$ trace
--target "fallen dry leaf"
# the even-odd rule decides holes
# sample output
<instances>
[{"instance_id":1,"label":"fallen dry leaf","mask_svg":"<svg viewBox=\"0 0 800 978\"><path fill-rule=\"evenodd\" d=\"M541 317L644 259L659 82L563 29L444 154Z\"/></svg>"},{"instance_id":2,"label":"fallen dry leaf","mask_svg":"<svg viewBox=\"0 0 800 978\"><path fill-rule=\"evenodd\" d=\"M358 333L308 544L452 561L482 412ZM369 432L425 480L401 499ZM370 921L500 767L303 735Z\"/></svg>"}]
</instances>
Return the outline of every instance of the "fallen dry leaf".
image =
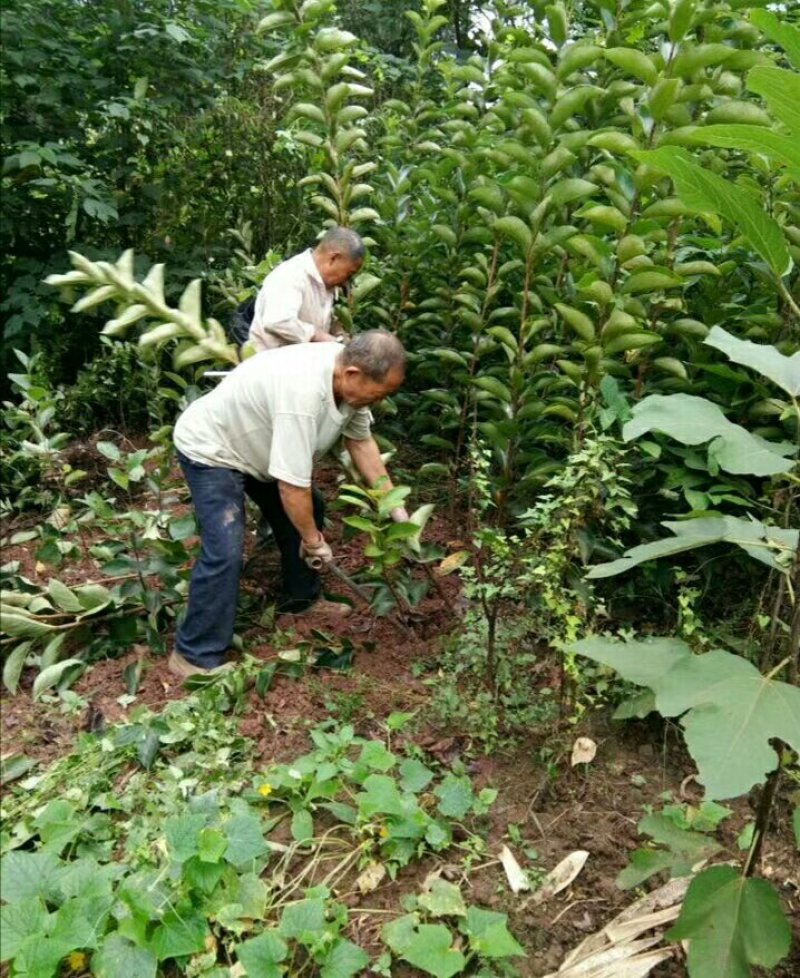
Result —
<instances>
[{"instance_id":1,"label":"fallen dry leaf","mask_svg":"<svg viewBox=\"0 0 800 978\"><path fill-rule=\"evenodd\" d=\"M439 577L447 576L457 570L466 563L470 556L470 551L463 550L446 556L435 569L434 573Z\"/></svg>"},{"instance_id":2,"label":"fallen dry leaf","mask_svg":"<svg viewBox=\"0 0 800 978\"><path fill-rule=\"evenodd\" d=\"M570 885L582 870L589 856L589 852L584 850L576 850L563 859L557 866L546 875L539 889L528 898L522 906L542 904Z\"/></svg>"},{"instance_id":3,"label":"fallen dry leaf","mask_svg":"<svg viewBox=\"0 0 800 978\"><path fill-rule=\"evenodd\" d=\"M587 737L578 737L574 743L571 756L571 766L573 767L581 763L588 764L595 758L597 751L597 745L595 741Z\"/></svg>"},{"instance_id":4,"label":"fallen dry leaf","mask_svg":"<svg viewBox=\"0 0 800 978\"><path fill-rule=\"evenodd\" d=\"M384 864L380 863L373 863L364 870L359 876L356 881L356 885L358 889L362 894L366 894L375 890L380 884L386 876L386 868Z\"/></svg>"},{"instance_id":5,"label":"fallen dry leaf","mask_svg":"<svg viewBox=\"0 0 800 978\"><path fill-rule=\"evenodd\" d=\"M678 916L682 900L689 884L689 878L675 879L631 904L600 930L584 939L566 955L559 970L544 978L644 978L660 963L674 955L674 947L656 947L662 940L665 927ZM650 937L638 939L650 930Z\"/></svg>"},{"instance_id":6,"label":"fallen dry leaf","mask_svg":"<svg viewBox=\"0 0 800 978\"><path fill-rule=\"evenodd\" d=\"M499 853L499 857L505 871L509 886L513 893L518 893L524 890L530 890L530 885L526 876L516 859L507 846L503 845Z\"/></svg>"}]
</instances>

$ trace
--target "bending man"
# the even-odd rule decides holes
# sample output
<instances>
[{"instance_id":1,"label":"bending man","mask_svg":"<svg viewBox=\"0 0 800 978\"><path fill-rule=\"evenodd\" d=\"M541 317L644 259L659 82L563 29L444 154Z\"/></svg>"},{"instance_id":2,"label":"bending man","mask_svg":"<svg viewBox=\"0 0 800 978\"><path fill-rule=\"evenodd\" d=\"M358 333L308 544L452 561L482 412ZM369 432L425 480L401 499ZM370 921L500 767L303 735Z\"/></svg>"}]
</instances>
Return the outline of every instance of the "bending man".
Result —
<instances>
[{"instance_id":1,"label":"bending man","mask_svg":"<svg viewBox=\"0 0 800 978\"><path fill-rule=\"evenodd\" d=\"M278 611L300 613L312 609L347 612L346 606L320 601L321 578L309 563L315 559L332 560L332 552L323 535L324 500L312 486L313 463L343 434L345 446L360 474L370 486L385 478L387 490L392 486L371 431L369 406L398 389L405 376L405 352L399 341L389 332L374 330L357 335L347 347L326 343L292 346L251 357L233 370L216 388L192 403L177 420L174 437L178 458L190 488L201 537L201 551L191 575L187 613L178 630L169 668L184 676L221 667L234 633L245 526L245 492L256 502L271 525L281 554L282 590ZM395 519L406 519L405 510L398 510Z\"/></svg>"},{"instance_id":2,"label":"bending man","mask_svg":"<svg viewBox=\"0 0 800 978\"><path fill-rule=\"evenodd\" d=\"M313 250L309 249L278 265L265 279L257 296L249 338L256 350L260 351L297 343L334 341L338 338L330 332L332 309L338 287L347 283L359 270L364 260L365 248L360 236L349 228L335 227L326 232Z\"/></svg>"}]
</instances>

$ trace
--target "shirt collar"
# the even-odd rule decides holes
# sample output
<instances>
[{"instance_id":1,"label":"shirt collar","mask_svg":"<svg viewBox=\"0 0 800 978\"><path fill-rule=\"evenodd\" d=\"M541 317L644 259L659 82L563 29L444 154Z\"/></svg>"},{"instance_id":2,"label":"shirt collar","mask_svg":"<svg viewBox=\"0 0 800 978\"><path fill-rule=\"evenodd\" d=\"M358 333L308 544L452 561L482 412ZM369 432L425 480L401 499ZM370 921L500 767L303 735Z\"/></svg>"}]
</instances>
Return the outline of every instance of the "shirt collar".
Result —
<instances>
[{"instance_id":1,"label":"shirt collar","mask_svg":"<svg viewBox=\"0 0 800 978\"><path fill-rule=\"evenodd\" d=\"M312 249L308 248L304 253L306 271L308 275L324 287L326 287L314 260Z\"/></svg>"}]
</instances>

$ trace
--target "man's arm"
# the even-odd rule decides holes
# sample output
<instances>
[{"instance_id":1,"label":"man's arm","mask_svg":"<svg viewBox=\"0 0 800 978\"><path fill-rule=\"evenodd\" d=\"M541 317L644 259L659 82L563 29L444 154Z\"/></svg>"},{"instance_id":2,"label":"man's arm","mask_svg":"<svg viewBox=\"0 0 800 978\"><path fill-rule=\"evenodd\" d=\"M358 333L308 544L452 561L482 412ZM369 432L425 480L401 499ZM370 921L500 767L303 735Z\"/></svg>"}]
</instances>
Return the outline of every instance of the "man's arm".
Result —
<instances>
[{"instance_id":1,"label":"man's arm","mask_svg":"<svg viewBox=\"0 0 800 978\"><path fill-rule=\"evenodd\" d=\"M386 480L381 484L381 488L388 492L393 487L387 470L381 457L379 448L374 438L370 437L362 440L344 438L345 447L358 471L369 487L375 487L381 478Z\"/></svg>"},{"instance_id":2,"label":"man's arm","mask_svg":"<svg viewBox=\"0 0 800 978\"><path fill-rule=\"evenodd\" d=\"M285 512L305 543L313 546L322 536L315 523L311 488L299 487L277 479L281 502Z\"/></svg>"},{"instance_id":3,"label":"man's arm","mask_svg":"<svg viewBox=\"0 0 800 978\"><path fill-rule=\"evenodd\" d=\"M373 437L361 440L349 438L344 439L345 446L352 460L358 471L370 487L374 487L383 478L380 488L386 492L390 491L394 487L381 457L380 451ZM400 506L394 508L391 512L392 519L396 522L406 522L410 519L405 507Z\"/></svg>"}]
</instances>

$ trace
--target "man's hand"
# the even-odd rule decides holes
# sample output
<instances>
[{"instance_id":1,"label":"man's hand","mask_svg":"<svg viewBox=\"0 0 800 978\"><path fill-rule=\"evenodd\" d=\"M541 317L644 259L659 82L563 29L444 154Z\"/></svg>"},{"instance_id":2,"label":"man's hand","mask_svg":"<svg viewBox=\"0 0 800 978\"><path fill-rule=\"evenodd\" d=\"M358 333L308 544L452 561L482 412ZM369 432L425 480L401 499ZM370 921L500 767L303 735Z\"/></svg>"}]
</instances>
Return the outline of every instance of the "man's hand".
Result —
<instances>
[{"instance_id":1,"label":"man's hand","mask_svg":"<svg viewBox=\"0 0 800 978\"><path fill-rule=\"evenodd\" d=\"M323 534L320 531L316 540L312 542L303 539L301 543L300 552L301 556L310 568L317 570L324 564L332 561L333 557L332 550L324 538Z\"/></svg>"},{"instance_id":2,"label":"man's hand","mask_svg":"<svg viewBox=\"0 0 800 978\"><path fill-rule=\"evenodd\" d=\"M407 510L403 507L396 507L390 511L390 515L393 521L398 523L409 522L410 520Z\"/></svg>"},{"instance_id":3,"label":"man's hand","mask_svg":"<svg viewBox=\"0 0 800 978\"><path fill-rule=\"evenodd\" d=\"M311 336L311 342L340 342L340 338L329 332L318 330Z\"/></svg>"}]
</instances>

